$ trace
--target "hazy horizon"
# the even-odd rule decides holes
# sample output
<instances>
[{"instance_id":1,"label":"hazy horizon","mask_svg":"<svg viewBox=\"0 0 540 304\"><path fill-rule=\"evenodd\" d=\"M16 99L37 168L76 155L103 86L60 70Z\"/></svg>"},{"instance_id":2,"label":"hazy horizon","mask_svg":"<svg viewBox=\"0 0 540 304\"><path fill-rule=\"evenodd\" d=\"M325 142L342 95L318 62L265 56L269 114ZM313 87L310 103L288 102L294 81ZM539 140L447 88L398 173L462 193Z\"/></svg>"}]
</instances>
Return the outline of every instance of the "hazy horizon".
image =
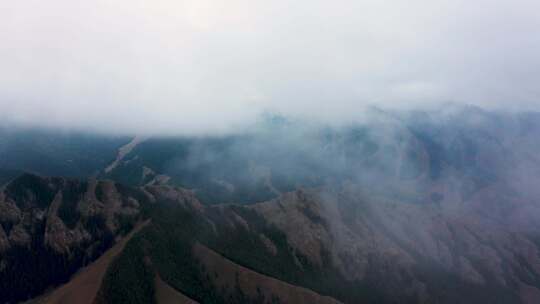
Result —
<instances>
[{"instance_id":1,"label":"hazy horizon","mask_svg":"<svg viewBox=\"0 0 540 304\"><path fill-rule=\"evenodd\" d=\"M30 126L93 131L108 133L192 134L225 132L250 125L264 112L327 122L340 122L358 119L365 107L373 106L390 109L432 108L448 102L473 105L492 110L513 111L540 111L540 3L532 0L504 1L393 1L382 3L378 1L275 1L267 2L238 0L230 1L191 0L187 1L95 1L88 3L61 0L50 2L24 0L0 4L0 67L0 119L4 125Z\"/></svg>"}]
</instances>

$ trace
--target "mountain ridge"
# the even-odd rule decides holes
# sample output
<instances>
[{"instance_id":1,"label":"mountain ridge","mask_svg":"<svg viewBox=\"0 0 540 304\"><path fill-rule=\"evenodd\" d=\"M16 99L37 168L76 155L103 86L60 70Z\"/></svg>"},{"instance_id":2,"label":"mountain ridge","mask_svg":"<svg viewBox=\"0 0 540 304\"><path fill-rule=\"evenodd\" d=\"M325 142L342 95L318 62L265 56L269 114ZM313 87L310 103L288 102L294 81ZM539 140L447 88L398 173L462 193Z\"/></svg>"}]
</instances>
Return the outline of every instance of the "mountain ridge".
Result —
<instances>
[{"instance_id":1,"label":"mountain ridge","mask_svg":"<svg viewBox=\"0 0 540 304\"><path fill-rule=\"evenodd\" d=\"M286 303L289 287L309 289L321 296L345 303L364 301L370 303L533 303L540 301L540 172L540 157L534 152L540 149L538 114L501 114L481 110L453 109L443 113L377 111L366 122L340 128L308 125L290 120L274 120L247 133L216 137L148 138L143 141L108 142L95 157L89 172L101 172L94 178L46 177L24 173L16 178L10 173L0 192L0 303L26 299L69 280L72 274L101 255L139 222L152 218L152 223L136 234L108 267L100 287L99 303L151 303L156 301L156 276L168 287L199 303ZM280 290L270 294L236 277L232 268L255 272L263 285L264 277L279 281ZM204 263L200 245L215 253L213 261L221 265L228 261L227 271L212 271L216 264ZM106 168L114 163L115 167L106 173ZM61 144L54 149L69 149Z\"/></svg>"}]
</instances>

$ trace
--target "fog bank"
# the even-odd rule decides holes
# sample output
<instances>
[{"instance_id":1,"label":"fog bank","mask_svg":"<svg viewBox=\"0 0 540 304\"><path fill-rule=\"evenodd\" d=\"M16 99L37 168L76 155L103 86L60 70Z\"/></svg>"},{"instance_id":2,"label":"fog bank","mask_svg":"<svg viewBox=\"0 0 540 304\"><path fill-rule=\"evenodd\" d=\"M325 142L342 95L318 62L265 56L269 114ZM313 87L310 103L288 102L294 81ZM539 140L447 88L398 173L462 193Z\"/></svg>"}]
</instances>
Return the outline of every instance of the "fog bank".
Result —
<instances>
[{"instance_id":1,"label":"fog bank","mask_svg":"<svg viewBox=\"0 0 540 304\"><path fill-rule=\"evenodd\" d=\"M102 0L90 2L59 0L51 2L23 0L0 3L0 120L7 124L125 133L187 134L224 132L250 125L264 111L334 123L358 119L365 106L406 109L435 107L448 102L470 104L492 109L515 110L540 110L540 2L532 0L502 1L428 0L398 1L353 0L327 1L254 1L166 0L150 1Z\"/></svg>"}]
</instances>

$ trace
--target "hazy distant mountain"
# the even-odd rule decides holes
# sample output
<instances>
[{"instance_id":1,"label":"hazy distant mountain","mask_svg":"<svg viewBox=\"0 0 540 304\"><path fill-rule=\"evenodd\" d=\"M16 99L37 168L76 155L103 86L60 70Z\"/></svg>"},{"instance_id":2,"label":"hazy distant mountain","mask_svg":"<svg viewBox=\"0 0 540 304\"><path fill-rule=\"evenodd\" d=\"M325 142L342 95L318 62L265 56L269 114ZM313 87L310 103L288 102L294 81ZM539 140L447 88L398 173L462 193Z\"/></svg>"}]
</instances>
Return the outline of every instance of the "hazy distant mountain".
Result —
<instances>
[{"instance_id":1,"label":"hazy distant mountain","mask_svg":"<svg viewBox=\"0 0 540 304\"><path fill-rule=\"evenodd\" d=\"M0 128L0 169L22 171L45 175L76 177L88 177L96 174L115 158L118 148L130 141L129 137L116 137L75 132L67 132L48 130L9 128Z\"/></svg>"},{"instance_id":2,"label":"hazy distant mountain","mask_svg":"<svg viewBox=\"0 0 540 304\"><path fill-rule=\"evenodd\" d=\"M21 171L5 169L0 169L0 186L2 186L9 182L13 179L17 177L23 173Z\"/></svg>"},{"instance_id":3,"label":"hazy distant mountain","mask_svg":"<svg viewBox=\"0 0 540 304\"><path fill-rule=\"evenodd\" d=\"M438 111L389 113L373 109L364 122L336 127L272 119L266 120L244 134L216 137L149 138L139 142L112 167L100 176L135 186L164 183L194 189L203 203L253 203L274 198L281 193L294 190L299 186L316 186L346 180L354 180L388 192L388 187L393 188L400 182L407 180L419 187L428 187L431 183L453 177L464 197L487 184L506 178L510 170L519 175L529 168L516 168L530 161L535 164L540 161L535 152L540 148L540 113L514 114L498 114L475 108L448 106ZM411 189L422 191L426 189Z\"/></svg>"}]
</instances>

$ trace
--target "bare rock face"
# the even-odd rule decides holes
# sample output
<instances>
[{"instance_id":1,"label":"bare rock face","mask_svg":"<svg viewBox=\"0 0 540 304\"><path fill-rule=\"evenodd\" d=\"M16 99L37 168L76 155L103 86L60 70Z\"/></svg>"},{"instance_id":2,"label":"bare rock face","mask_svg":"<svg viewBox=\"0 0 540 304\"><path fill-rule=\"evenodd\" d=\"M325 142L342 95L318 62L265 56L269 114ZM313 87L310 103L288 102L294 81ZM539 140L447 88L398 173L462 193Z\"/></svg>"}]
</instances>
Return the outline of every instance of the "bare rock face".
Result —
<instances>
[{"instance_id":1,"label":"bare rock face","mask_svg":"<svg viewBox=\"0 0 540 304\"><path fill-rule=\"evenodd\" d=\"M270 253L274 256L275 256L278 254L278 250L276 246L267 236L263 234L259 234L259 236L261 240L264 244Z\"/></svg>"},{"instance_id":2,"label":"bare rock face","mask_svg":"<svg viewBox=\"0 0 540 304\"><path fill-rule=\"evenodd\" d=\"M9 235L9 242L14 246L24 247L29 249L30 248L31 238L30 234L29 234L23 226L23 225L20 224L13 227Z\"/></svg>"},{"instance_id":3,"label":"bare rock face","mask_svg":"<svg viewBox=\"0 0 540 304\"><path fill-rule=\"evenodd\" d=\"M429 299L430 295L425 287L435 284L426 278L429 273L447 274L454 281L474 289L486 291L498 287L517 297L515 286L528 286L522 290L529 295L537 293L530 290L540 290L540 285L531 284L533 278L540 277L540 249L530 234L518 233L515 225L506 226L499 223L513 219L501 216L494 219L484 217L477 213L473 204L447 210L433 206L417 204L406 204L379 196L374 196L358 191L358 187L344 187L337 189L323 189L301 190L285 194L279 198L268 202L257 204L251 207L286 234L289 245L309 258L316 265L324 264L324 253L330 257L331 264L351 281L385 281L381 286L387 293L396 296L400 294L413 295L419 299ZM527 204L513 206L527 208Z\"/></svg>"},{"instance_id":4,"label":"bare rock face","mask_svg":"<svg viewBox=\"0 0 540 304\"><path fill-rule=\"evenodd\" d=\"M263 214L267 220L279 227L286 232L295 232L288 234L288 240L290 244L305 256L309 258L311 262L318 265L322 265L321 251L325 245L331 244L331 237L329 233L326 229L324 219L319 217L318 213L312 210L319 207L315 204L311 204L311 200L306 199L304 191L299 191L285 194L278 199L269 203L256 205L256 210Z\"/></svg>"},{"instance_id":5,"label":"bare rock face","mask_svg":"<svg viewBox=\"0 0 540 304\"><path fill-rule=\"evenodd\" d=\"M89 180L88 183L88 187L86 192L83 196L81 202L80 200L77 206L77 209L83 217L90 217L99 215L104 213L105 203L97 199L96 192L98 190L98 186L102 187L103 182L99 182L95 180Z\"/></svg>"},{"instance_id":6,"label":"bare rock face","mask_svg":"<svg viewBox=\"0 0 540 304\"><path fill-rule=\"evenodd\" d=\"M0 221L4 223L8 223L12 224L18 222L20 218L20 211L18 207L12 202L5 201L3 198L1 201L0 199Z\"/></svg>"},{"instance_id":7,"label":"bare rock face","mask_svg":"<svg viewBox=\"0 0 540 304\"><path fill-rule=\"evenodd\" d=\"M80 246L84 243L92 241L92 236L78 223L73 229L69 229L58 215L58 209L63 200L62 194L58 193L49 208L45 226L44 243L48 247L49 247L57 253L65 255L70 255L70 249L75 247Z\"/></svg>"},{"instance_id":8,"label":"bare rock face","mask_svg":"<svg viewBox=\"0 0 540 304\"><path fill-rule=\"evenodd\" d=\"M96 258L112 245L117 236L129 232L135 223L142 219L141 207L150 203L149 196L139 189L129 188L110 182L100 182L93 180L87 182L62 178L47 178L29 174L25 174L5 186L0 196L0 250L2 254L0 272L0 294L6 295L8 302L20 300L40 292L49 286L58 284L66 280L76 270ZM42 278L28 287L25 277L37 277Z\"/></svg>"}]
</instances>

